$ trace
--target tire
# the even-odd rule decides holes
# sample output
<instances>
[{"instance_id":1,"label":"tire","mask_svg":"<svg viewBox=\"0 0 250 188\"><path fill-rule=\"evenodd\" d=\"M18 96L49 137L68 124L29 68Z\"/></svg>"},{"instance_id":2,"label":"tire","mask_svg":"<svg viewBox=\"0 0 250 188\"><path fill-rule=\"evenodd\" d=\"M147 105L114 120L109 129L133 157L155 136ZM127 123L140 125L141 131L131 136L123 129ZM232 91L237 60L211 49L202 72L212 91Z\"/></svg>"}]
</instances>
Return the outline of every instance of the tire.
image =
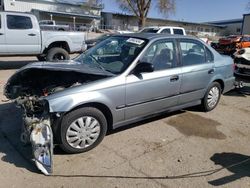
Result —
<instances>
[{"instance_id":1,"label":"tire","mask_svg":"<svg viewBox=\"0 0 250 188\"><path fill-rule=\"evenodd\" d=\"M80 153L88 151L96 147L103 139L106 134L107 130L107 121L105 117L101 111L95 108L91 107L86 107L79 109L75 110L69 113L64 116L61 125L61 142L60 146L65 152L70 153ZM81 129L81 124L85 125Z\"/></svg>"},{"instance_id":2,"label":"tire","mask_svg":"<svg viewBox=\"0 0 250 188\"><path fill-rule=\"evenodd\" d=\"M44 56L40 55L37 55L37 59L40 61L46 61L46 57L43 55Z\"/></svg>"},{"instance_id":3,"label":"tire","mask_svg":"<svg viewBox=\"0 0 250 188\"><path fill-rule=\"evenodd\" d=\"M65 49L58 47L53 47L55 48L51 48L48 52L46 58L47 61L54 61L69 60L70 58L69 54Z\"/></svg>"},{"instance_id":4,"label":"tire","mask_svg":"<svg viewBox=\"0 0 250 188\"><path fill-rule=\"evenodd\" d=\"M221 85L217 82L213 82L208 88L208 89L202 101L202 105L201 106L203 111L207 112L211 111L216 107L219 102L221 95ZM214 100L213 98L214 96Z\"/></svg>"}]
</instances>

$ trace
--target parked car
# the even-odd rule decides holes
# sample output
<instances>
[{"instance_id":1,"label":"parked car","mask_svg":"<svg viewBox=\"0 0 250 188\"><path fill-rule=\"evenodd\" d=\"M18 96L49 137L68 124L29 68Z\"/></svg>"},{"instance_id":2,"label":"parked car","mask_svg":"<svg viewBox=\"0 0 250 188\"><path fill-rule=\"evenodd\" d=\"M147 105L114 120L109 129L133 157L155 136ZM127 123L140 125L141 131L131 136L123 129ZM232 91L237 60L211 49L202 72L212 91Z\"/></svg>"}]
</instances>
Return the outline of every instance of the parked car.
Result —
<instances>
[{"instance_id":1,"label":"parked car","mask_svg":"<svg viewBox=\"0 0 250 188\"><path fill-rule=\"evenodd\" d=\"M47 61L58 60L65 60L69 59L69 54L85 50L86 46L84 41L85 33L77 32L69 32L47 31L41 31L36 17L34 15L26 13L4 12L0 12L1 21L0 36L0 56L11 56L28 55L32 55L36 56L40 61L49 60Z\"/></svg>"},{"instance_id":2,"label":"parked car","mask_svg":"<svg viewBox=\"0 0 250 188\"><path fill-rule=\"evenodd\" d=\"M228 55L232 55L239 49L243 48L250 47L250 36L246 35L232 35L224 38L220 38L217 46L215 46L215 49L220 53Z\"/></svg>"},{"instance_id":3,"label":"parked car","mask_svg":"<svg viewBox=\"0 0 250 188\"><path fill-rule=\"evenodd\" d=\"M39 21L40 28L44 30L48 30L63 31L68 31L70 29L69 25L63 25L55 24L57 23L53 20L41 20L43 21Z\"/></svg>"},{"instance_id":4,"label":"parked car","mask_svg":"<svg viewBox=\"0 0 250 188\"><path fill-rule=\"evenodd\" d=\"M143 33L160 33L171 34L186 35L186 32L184 28L180 27L164 26L157 27L157 26L155 27L146 27L144 28L140 31L138 32Z\"/></svg>"},{"instance_id":5,"label":"parked car","mask_svg":"<svg viewBox=\"0 0 250 188\"><path fill-rule=\"evenodd\" d=\"M164 112L174 111L192 106L200 105L204 111L211 111L216 107L222 94L232 89L234 85L234 79L233 60L229 57L222 56L209 46L200 40L195 38L175 35L147 34L139 33L111 36L90 49L74 60L56 63L42 62L27 65L19 70L8 81L3 92L8 99L15 100L24 110L24 125L23 140L31 140L36 163L39 169L46 174L50 174L52 167L53 139L65 151L69 153L76 153L85 152L94 148L102 141L108 129L114 129L155 115Z\"/></svg>"},{"instance_id":6,"label":"parked car","mask_svg":"<svg viewBox=\"0 0 250 188\"><path fill-rule=\"evenodd\" d=\"M235 74L239 76L242 76L250 78L250 48L244 48L239 50L234 54L235 64Z\"/></svg>"},{"instance_id":7,"label":"parked car","mask_svg":"<svg viewBox=\"0 0 250 188\"><path fill-rule=\"evenodd\" d=\"M105 34L104 34L96 38L86 40L85 42L87 46L87 50L88 49L94 46L100 42L113 35L115 34L109 33Z\"/></svg>"}]
</instances>

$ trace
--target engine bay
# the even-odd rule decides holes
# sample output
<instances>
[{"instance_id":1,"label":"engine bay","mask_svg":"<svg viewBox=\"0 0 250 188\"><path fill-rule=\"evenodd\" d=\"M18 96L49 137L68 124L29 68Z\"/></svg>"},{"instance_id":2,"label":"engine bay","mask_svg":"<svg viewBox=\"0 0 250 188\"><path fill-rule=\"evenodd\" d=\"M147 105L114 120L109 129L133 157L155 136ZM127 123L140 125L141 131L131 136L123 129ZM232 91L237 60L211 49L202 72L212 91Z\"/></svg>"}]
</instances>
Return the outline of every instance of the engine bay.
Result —
<instances>
[{"instance_id":1,"label":"engine bay","mask_svg":"<svg viewBox=\"0 0 250 188\"><path fill-rule=\"evenodd\" d=\"M86 74L77 72L69 71L54 71L43 69L29 69L15 75L8 84L5 89L5 95L10 99L15 99L19 97L36 96L36 97L47 96L56 92L61 91L67 88L73 87L89 83L89 82L101 79L107 77L103 75L98 75Z\"/></svg>"}]
</instances>

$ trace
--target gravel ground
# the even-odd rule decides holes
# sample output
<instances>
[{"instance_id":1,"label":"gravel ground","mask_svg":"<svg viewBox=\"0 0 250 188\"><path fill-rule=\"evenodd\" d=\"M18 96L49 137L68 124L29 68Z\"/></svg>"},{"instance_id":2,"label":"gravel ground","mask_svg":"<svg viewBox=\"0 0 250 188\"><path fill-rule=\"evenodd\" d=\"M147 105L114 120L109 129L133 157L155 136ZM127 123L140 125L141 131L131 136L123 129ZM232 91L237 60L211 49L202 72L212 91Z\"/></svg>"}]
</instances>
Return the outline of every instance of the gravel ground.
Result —
<instances>
[{"instance_id":1,"label":"gravel ground","mask_svg":"<svg viewBox=\"0 0 250 188\"><path fill-rule=\"evenodd\" d=\"M93 150L83 154L71 155L66 154L55 146L54 165L54 175L50 177L43 176L35 167L32 160L30 147L21 145L19 138L21 122L21 112L11 102L3 102L4 98L2 94L3 86L8 78L19 68L30 62L35 61L33 57L19 57L17 58L0 58L0 102L0 137L0 187L106 187L110 188L131 187L187 187L194 188L219 186L224 187L250 187L250 151L249 146L250 136L250 97L238 91L232 91L222 96L220 103L214 111L207 113L200 112L195 109L190 109L160 116L152 119L127 126L110 133L98 147ZM244 88L250 90L250 85Z\"/></svg>"}]
</instances>

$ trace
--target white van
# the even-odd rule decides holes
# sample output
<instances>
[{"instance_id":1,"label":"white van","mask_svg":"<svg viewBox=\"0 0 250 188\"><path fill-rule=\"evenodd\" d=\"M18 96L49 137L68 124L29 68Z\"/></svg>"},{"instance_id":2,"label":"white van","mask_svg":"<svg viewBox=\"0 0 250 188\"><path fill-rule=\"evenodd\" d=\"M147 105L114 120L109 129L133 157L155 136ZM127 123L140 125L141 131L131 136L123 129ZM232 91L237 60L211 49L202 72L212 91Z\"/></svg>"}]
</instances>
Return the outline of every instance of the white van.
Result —
<instances>
[{"instance_id":1,"label":"white van","mask_svg":"<svg viewBox=\"0 0 250 188\"><path fill-rule=\"evenodd\" d=\"M159 26L161 27L154 26L156 27L146 27L139 31L141 33L162 33L171 34L186 35L185 29L181 27L164 26Z\"/></svg>"}]
</instances>

